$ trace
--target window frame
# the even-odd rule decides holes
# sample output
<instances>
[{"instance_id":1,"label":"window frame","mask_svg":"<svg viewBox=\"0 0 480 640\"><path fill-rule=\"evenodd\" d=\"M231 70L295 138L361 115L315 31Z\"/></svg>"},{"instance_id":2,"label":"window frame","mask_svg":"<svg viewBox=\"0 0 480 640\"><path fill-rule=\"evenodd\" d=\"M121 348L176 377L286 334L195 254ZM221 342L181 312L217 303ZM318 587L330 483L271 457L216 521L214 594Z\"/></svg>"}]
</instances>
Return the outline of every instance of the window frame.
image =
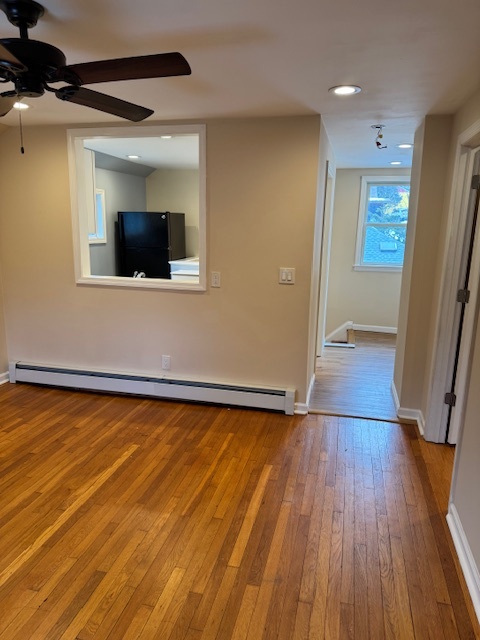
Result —
<instances>
[{"instance_id":1,"label":"window frame","mask_svg":"<svg viewBox=\"0 0 480 640\"><path fill-rule=\"evenodd\" d=\"M106 208L105 197L105 190L103 189L95 188L94 219L94 233L89 233L89 244L106 244L107 240Z\"/></svg>"},{"instance_id":2,"label":"window frame","mask_svg":"<svg viewBox=\"0 0 480 640\"><path fill-rule=\"evenodd\" d=\"M104 127L73 129L67 130L68 157L70 180L71 206L75 277L76 283L82 285L106 286L133 289L148 289L186 291L207 291L206 252L206 124L160 125L142 126ZM158 137L177 134L193 134L198 135L199 151L199 277L197 282L151 278L130 278L118 276L104 276L92 274L90 266L90 245L88 225L88 213L90 204L86 186L87 181L84 155L84 141L94 138L119 138Z\"/></svg>"},{"instance_id":3,"label":"window frame","mask_svg":"<svg viewBox=\"0 0 480 640\"><path fill-rule=\"evenodd\" d=\"M367 224L368 203L369 186L372 184L400 184L410 185L410 176L406 175L396 176L392 175L374 176L361 176L361 183L355 247L355 255L353 267L354 271L366 271L401 272L404 266L394 265L386 263L363 263L364 246L367 226L391 226L393 227L404 226L398 223L377 223L371 225Z\"/></svg>"}]
</instances>

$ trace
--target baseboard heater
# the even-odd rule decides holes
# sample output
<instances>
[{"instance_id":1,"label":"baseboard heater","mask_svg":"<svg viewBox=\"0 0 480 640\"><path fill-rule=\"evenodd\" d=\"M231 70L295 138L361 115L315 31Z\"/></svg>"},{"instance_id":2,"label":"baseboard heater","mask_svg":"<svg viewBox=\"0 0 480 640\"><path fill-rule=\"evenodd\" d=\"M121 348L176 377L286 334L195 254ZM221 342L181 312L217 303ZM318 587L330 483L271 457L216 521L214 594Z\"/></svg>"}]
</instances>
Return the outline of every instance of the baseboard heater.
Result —
<instances>
[{"instance_id":1,"label":"baseboard heater","mask_svg":"<svg viewBox=\"0 0 480 640\"><path fill-rule=\"evenodd\" d=\"M85 390L137 395L184 401L200 402L281 411L288 415L294 415L294 401L295 391L290 389L263 388L194 381L179 380L99 371L91 371L57 367L48 365L39 365L20 362L10 363L9 370L10 383L21 382Z\"/></svg>"}]
</instances>

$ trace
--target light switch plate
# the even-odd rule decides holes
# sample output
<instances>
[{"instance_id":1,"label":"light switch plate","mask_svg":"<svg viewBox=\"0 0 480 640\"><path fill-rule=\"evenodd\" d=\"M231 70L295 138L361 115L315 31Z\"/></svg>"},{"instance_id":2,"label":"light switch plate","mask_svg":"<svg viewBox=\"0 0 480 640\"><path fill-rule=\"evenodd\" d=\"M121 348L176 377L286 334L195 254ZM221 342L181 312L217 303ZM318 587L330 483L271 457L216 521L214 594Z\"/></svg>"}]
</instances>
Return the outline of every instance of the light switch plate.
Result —
<instances>
[{"instance_id":1,"label":"light switch plate","mask_svg":"<svg viewBox=\"0 0 480 640\"><path fill-rule=\"evenodd\" d=\"M291 268L279 267L279 284L295 284L295 268Z\"/></svg>"}]
</instances>

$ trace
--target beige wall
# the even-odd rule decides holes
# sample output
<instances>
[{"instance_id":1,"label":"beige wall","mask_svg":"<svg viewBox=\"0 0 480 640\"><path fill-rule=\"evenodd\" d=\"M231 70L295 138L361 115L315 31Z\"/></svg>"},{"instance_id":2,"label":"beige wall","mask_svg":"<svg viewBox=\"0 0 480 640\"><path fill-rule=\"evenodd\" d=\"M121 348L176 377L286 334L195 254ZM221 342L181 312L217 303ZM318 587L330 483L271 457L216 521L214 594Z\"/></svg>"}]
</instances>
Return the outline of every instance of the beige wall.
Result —
<instances>
[{"instance_id":1,"label":"beige wall","mask_svg":"<svg viewBox=\"0 0 480 640\"><path fill-rule=\"evenodd\" d=\"M0 276L0 376L8 371L8 366L7 347L5 331L4 312L3 296L3 292L1 278L1 273Z\"/></svg>"},{"instance_id":2,"label":"beige wall","mask_svg":"<svg viewBox=\"0 0 480 640\"><path fill-rule=\"evenodd\" d=\"M451 500L456 510L473 556L477 570L480 574L480 502L478 496L478 489L480 481L480 430L478 425L480 412L480 323L478 323L474 343L473 359L471 375L469 383L469 390L463 430L456 452L454 479L452 489Z\"/></svg>"},{"instance_id":3,"label":"beige wall","mask_svg":"<svg viewBox=\"0 0 480 640\"><path fill-rule=\"evenodd\" d=\"M0 256L2 264L9 353L10 359L60 365L159 374L162 353L171 355L171 376L297 388L297 401L306 401L306 365L309 341L309 312L313 242L316 208L320 118L311 117L214 121L207 123L207 214L208 270L221 271L222 287L201 293L154 290L132 290L76 285L74 279L66 127L30 127L25 155L18 154L18 131L12 128L0 137L0 189L3 215L0 221ZM296 285L278 285L278 267L296 267Z\"/></svg>"},{"instance_id":4,"label":"beige wall","mask_svg":"<svg viewBox=\"0 0 480 640\"><path fill-rule=\"evenodd\" d=\"M480 325L476 309L477 325L472 347L472 354L471 373L466 392L466 405L464 419L456 449L454 472L451 495L452 510L456 512L465 537L464 541L472 553L472 560L475 566L471 568L478 575L480 571L480 503L478 497L478 488L480 481L480 431L479 427L480 403ZM455 116L452 139L452 153L456 149L458 136L472 125L480 120L480 92L477 92L463 107ZM476 593L476 601L478 606L480 593Z\"/></svg>"},{"instance_id":5,"label":"beige wall","mask_svg":"<svg viewBox=\"0 0 480 640\"><path fill-rule=\"evenodd\" d=\"M8 369L7 347L5 331L4 310L2 281L1 274L1 269L0 271L0 375L6 373ZM6 125L0 124L0 135L9 130ZM0 217L1 220L1 214Z\"/></svg>"},{"instance_id":6,"label":"beige wall","mask_svg":"<svg viewBox=\"0 0 480 640\"><path fill-rule=\"evenodd\" d=\"M450 164L449 159L453 116L427 116L415 137L415 149L412 168L409 219L401 292L394 380L401 407L425 413L429 383L428 377L433 349L434 333L433 326L438 304L438 272L441 268L445 239L442 234L444 217L448 212L447 191Z\"/></svg>"},{"instance_id":7,"label":"beige wall","mask_svg":"<svg viewBox=\"0 0 480 640\"><path fill-rule=\"evenodd\" d=\"M186 251L188 256L198 256L199 248L199 171L195 169L159 169L146 178L147 198L147 210L152 211L167 211L185 213L185 218Z\"/></svg>"},{"instance_id":8,"label":"beige wall","mask_svg":"<svg viewBox=\"0 0 480 640\"><path fill-rule=\"evenodd\" d=\"M360 197L361 176L403 175L410 175L410 170L355 169L337 170L335 192L333 225L330 258L326 330L326 336L349 320L357 324L392 327L397 327L401 279L403 274L374 271L354 271L355 249Z\"/></svg>"}]
</instances>

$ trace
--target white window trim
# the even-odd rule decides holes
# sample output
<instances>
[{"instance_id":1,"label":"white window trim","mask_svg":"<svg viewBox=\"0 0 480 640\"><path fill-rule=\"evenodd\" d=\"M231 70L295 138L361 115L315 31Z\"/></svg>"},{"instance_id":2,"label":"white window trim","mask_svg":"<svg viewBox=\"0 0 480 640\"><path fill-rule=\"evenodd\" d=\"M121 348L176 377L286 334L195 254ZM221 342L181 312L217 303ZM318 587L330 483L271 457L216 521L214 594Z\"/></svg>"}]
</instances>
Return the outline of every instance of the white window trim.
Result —
<instances>
[{"instance_id":1,"label":"white window trim","mask_svg":"<svg viewBox=\"0 0 480 640\"><path fill-rule=\"evenodd\" d=\"M367 201L368 185L371 183L383 183L406 184L410 185L410 178L403 175L399 176L385 175L383 176L361 176L361 184L359 206L359 211L357 223L355 254L355 258L353 266L353 271L367 271L402 272L403 266L384 264L363 264L362 261L363 250L366 227L365 223L367 211Z\"/></svg>"}]
</instances>

